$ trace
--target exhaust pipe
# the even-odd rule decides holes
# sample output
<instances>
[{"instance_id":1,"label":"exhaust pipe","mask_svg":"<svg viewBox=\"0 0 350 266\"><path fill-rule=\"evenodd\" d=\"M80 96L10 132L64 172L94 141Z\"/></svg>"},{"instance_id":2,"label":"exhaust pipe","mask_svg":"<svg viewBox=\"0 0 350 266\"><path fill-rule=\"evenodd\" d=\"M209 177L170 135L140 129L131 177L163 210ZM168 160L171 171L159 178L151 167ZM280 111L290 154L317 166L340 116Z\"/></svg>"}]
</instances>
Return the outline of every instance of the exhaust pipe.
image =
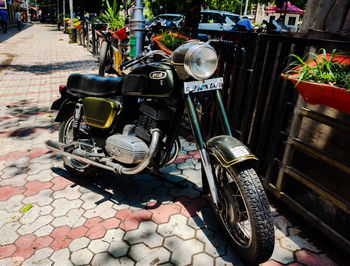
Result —
<instances>
[{"instance_id":1,"label":"exhaust pipe","mask_svg":"<svg viewBox=\"0 0 350 266\"><path fill-rule=\"evenodd\" d=\"M143 170L148 166L156 150L160 135L160 130L156 128L151 130L152 137L150 146L148 151L143 161L134 167L128 168L120 164L112 162L109 158L104 158L101 160L105 161L105 164L96 161L73 153L65 152L63 147L67 145L66 144L51 140L46 141L45 143L48 149L55 152L60 155L72 158L72 159L104 169L112 171L118 174L132 175L140 173ZM83 154L85 153L80 153Z\"/></svg>"}]
</instances>

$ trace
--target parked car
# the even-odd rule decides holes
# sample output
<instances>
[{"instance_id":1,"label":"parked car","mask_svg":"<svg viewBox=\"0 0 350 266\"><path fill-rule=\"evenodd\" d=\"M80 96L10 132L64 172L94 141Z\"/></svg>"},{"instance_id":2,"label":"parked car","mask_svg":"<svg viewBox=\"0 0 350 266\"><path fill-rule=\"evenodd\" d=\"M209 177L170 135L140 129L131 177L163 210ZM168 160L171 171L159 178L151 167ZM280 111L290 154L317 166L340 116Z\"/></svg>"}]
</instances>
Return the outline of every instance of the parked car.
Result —
<instances>
[{"instance_id":1,"label":"parked car","mask_svg":"<svg viewBox=\"0 0 350 266\"><path fill-rule=\"evenodd\" d=\"M146 22L145 24L146 26L149 25L158 20L163 20L165 25L170 26L173 22L177 27L182 20L184 15L178 14L166 13L168 14L162 14L158 15L147 21Z\"/></svg>"},{"instance_id":2,"label":"parked car","mask_svg":"<svg viewBox=\"0 0 350 266\"><path fill-rule=\"evenodd\" d=\"M199 25L199 29L208 30L229 31L234 29L236 24L240 19L239 15L229 12L225 11L213 10L202 10L201 13L200 21Z\"/></svg>"},{"instance_id":3,"label":"parked car","mask_svg":"<svg viewBox=\"0 0 350 266\"><path fill-rule=\"evenodd\" d=\"M200 12L200 16L199 29L206 30L227 31L234 30L236 25L236 24L240 19L239 15L229 12L225 11L213 10L204 10ZM172 22L179 27L184 20L184 17L185 16L181 15L176 18Z\"/></svg>"}]
</instances>

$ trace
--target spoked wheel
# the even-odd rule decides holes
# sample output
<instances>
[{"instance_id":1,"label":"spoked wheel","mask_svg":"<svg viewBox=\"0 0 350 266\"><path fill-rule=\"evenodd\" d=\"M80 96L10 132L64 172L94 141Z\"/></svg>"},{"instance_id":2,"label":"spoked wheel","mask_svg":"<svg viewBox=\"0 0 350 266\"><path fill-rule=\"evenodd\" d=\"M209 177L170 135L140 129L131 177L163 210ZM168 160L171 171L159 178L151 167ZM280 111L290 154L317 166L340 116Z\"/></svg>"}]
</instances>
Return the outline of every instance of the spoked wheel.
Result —
<instances>
[{"instance_id":1,"label":"spoked wheel","mask_svg":"<svg viewBox=\"0 0 350 266\"><path fill-rule=\"evenodd\" d=\"M213 168L219 195L222 205L221 210L216 212L219 221L223 227L234 250L238 252L246 262L253 263L261 263L268 260L272 254L274 247L274 228L267 198L260 181L254 169L250 168L237 171L233 167L226 168L218 163L214 163Z\"/></svg>"},{"instance_id":2,"label":"spoked wheel","mask_svg":"<svg viewBox=\"0 0 350 266\"><path fill-rule=\"evenodd\" d=\"M87 175L91 174L95 169L94 167L90 165L76 160L66 156L63 156L63 159L64 165L68 172L69 172L74 175L78 176ZM73 114L67 116L67 119L60 124L59 133L59 141L62 143L68 144L73 142L73 124L74 118Z\"/></svg>"}]
</instances>

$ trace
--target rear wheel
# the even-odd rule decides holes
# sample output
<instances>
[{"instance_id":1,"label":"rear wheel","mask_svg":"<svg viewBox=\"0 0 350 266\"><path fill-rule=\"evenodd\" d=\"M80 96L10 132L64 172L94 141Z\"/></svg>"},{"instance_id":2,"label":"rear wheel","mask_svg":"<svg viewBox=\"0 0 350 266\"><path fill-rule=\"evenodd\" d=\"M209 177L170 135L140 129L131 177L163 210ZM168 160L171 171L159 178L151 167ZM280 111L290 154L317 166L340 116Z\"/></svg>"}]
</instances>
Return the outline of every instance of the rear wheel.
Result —
<instances>
[{"instance_id":1,"label":"rear wheel","mask_svg":"<svg viewBox=\"0 0 350 266\"><path fill-rule=\"evenodd\" d=\"M216 210L216 214L227 235L230 242L233 247L241 256L246 262L253 263L261 263L268 260L272 254L274 247L274 229L268 201L261 183L254 169L249 168L237 170L232 167L225 168L219 162L215 162L213 169L215 175L218 191L222 206L220 211Z\"/></svg>"},{"instance_id":2,"label":"rear wheel","mask_svg":"<svg viewBox=\"0 0 350 266\"><path fill-rule=\"evenodd\" d=\"M63 159L64 165L67 170L67 171L76 176L88 175L92 174L95 169L94 167L88 164L81 162L78 161L66 156L63 156ZM67 113L66 117L63 122L61 122L59 130L59 142L63 143L68 144L73 142L73 127L74 115L73 110L68 114Z\"/></svg>"}]
</instances>

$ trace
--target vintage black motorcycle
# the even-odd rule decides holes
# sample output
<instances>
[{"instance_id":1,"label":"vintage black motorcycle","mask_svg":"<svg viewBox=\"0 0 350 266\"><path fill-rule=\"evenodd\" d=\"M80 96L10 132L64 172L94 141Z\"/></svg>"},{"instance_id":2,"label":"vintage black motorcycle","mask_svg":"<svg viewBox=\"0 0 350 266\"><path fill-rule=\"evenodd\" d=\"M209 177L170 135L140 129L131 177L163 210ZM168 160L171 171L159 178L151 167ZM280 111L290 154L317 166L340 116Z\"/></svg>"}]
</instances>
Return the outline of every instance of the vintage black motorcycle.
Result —
<instances>
[{"instance_id":1,"label":"vintage black motorcycle","mask_svg":"<svg viewBox=\"0 0 350 266\"><path fill-rule=\"evenodd\" d=\"M234 249L249 263L258 263L268 260L274 248L274 229L268 201L261 183L253 167L257 159L246 146L232 136L221 95L224 79L213 77L218 64L218 58L215 49L211 45L228 43L224 41L205 43L198 41L189 41L177 48L171 57L161 51L149 51L121 65L129 73L122 77L111 78L90 74L71 74L67 86L60 88L61 98L54 103L52 108L59 110L56 121L60 122L59 141L48 140L46 144L49 149L63 156L64 164L67 170L75 175L86 175L98 168L108 169L119 175L132 175L148 171L155 172L174 162L180 150L180 143L178 138L182 115L186 113L191 123L192 130L201 156L203 188L204 192L209 192L213 207L220 223ZM199 96L205 94L212 94L226 135L216 136L205 142L201 132L200 123L196 110Z\"/></svg>"}]
</instances>

